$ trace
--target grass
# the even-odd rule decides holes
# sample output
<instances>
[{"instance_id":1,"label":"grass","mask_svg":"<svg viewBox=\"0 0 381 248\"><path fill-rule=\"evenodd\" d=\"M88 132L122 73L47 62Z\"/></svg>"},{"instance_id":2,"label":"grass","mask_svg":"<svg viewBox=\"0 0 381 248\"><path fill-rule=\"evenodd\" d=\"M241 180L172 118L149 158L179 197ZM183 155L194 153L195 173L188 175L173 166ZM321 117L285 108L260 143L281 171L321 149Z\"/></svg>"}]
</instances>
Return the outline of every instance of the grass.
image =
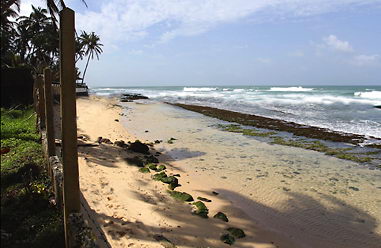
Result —
<instances>
[{"instance_id":1,"label":"grass","mask_svg":"<svg viewBox=\"0 0 381 248\"><path fill-rule=\"evenodd\" d=\"M48 202L51 195L51 188L50 181L44 169L44 161L40 136L36 130L36 116L31 108L24 108L20 109L1 109L1 152L10 151L1 155L1 224L2 231L1 244L5 247L64 247L63 233L62 214Z\"/></svg>"}]
</instances>

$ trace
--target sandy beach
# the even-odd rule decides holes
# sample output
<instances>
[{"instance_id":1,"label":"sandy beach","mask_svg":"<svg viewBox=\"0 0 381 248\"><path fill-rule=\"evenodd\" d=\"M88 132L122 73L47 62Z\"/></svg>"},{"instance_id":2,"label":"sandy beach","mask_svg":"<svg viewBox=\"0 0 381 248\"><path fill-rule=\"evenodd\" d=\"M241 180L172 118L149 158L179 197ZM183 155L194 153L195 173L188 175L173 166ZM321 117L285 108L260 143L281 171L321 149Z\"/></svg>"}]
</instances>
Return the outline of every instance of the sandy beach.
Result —
<instances>
[{"instance_id":1,"label":"sandy beach","mask_svg":"<svg viewBox=\"0 0 381 248\"><path fill-rule=\"evenodd\" d=\"M79 142L94 144L99 137L106 138L113 142L121 140L125 142L139 140L149 143L159 140L164 141L150 147L150 153L158 155L159 162L167 167L166 174L171 175L179 174L178 181L182 185L175 190L190 193L194 198L203 197L212 201L205 203L209 210L209 218L205 219L193 214L191 205L171 198L166 184L151 179L152 173L142 173L130 162L133 157L144 156L113 144L102 143L98 145L79 147L80 183L84 213L97 222L90 222L97 231L99 239L104 247L170 247L171 243L177 247L230 247L219 240L229 226L244 229L246 237L237 240L232 247L377 247L381 241L381 193L381 171L364 168L353 162L338 159L313 151L264 143L241 135L224 132L213 127L215 119L161 103L140 104L136 103L119 103L113 98L92 97L77 99ZM219 210L227 215L230 222L224 222L213 217Z\"/></svg>"}]
</instances>

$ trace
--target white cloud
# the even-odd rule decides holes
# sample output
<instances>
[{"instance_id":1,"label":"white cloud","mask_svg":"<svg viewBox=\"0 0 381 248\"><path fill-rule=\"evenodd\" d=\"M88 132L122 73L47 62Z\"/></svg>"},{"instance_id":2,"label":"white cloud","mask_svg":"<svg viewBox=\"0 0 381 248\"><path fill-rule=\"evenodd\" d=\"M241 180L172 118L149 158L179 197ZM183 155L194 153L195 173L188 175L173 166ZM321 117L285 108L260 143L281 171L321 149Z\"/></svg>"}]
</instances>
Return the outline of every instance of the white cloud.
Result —
<instances>
[{"instance_id":1,"label":"white cloud","mask_svg":"<svg viewBox=\"0 0 381 248\"><path fill-rule=\"evenodd\" d=\"M89 8L81 13L76 12L76 23L77 29L93 31L99 34L105 46L118 44L117 43L154 35L157 41L166 42L179 36L191 36L203 33L221 24L238 21L246 17L261 18L254 14L267 13L277 18L293 17L291 18L310 16L340 10L346 7L351 7L361 5L381 3L381 0L101 0L88 2ZM44 6L43 0L26 0L21 2L22 8L30 8L25 6L31 3L39 3ZM96 11L91 8L92 5L97 5ZM73 0L68 0L68 5Z\"/></svg>"},{"instance_id":2,"label":"white cloud","mask_svg":"<svg viewBox=\"0 0 381 248\"><path fill-rule=\"evenodd\" d=\"M328 36L323 38L323 40L326 46L334 50L342 52L352 52L354 51L351 45L350 45L348 41L344 41L340 40L334 35L330 35Z\"/></svg>"},{"instance_id":3,"label":"white cloud","mask_svg":"<svg viewBox=\"0 0 381 248\"><path fill-rule=\"evenodd\" d=\"M380 56L376 54L372 55L360 55L354 56L351 62L351 64L358 66L366 66L379 64L380 61L379 60Z\"/></svg>"}]
</instances>

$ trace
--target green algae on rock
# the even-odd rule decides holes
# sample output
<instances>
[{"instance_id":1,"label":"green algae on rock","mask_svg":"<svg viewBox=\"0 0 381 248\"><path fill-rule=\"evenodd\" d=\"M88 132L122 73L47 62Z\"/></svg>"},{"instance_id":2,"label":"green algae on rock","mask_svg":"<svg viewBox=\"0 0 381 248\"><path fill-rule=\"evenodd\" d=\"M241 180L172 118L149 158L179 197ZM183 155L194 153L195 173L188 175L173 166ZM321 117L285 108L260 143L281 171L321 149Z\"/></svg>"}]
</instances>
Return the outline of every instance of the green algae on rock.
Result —
<instances>
[{"instance_id":1,"label":"green algae on rock","mask_svg":"<svg viewBox=\"0 0 381 248\"><path fill-rule=\"evenodd\" d=\"M227 216L223 212L219 212L212 217L215 218L216 218L221 220L225 222L228 222L229 221Z\"/></svg>"},{"instance_id":2,"label":"green algae on rock","mask_svg":"<svg viewBox=\"0 0 381 248\"><path fill-rule=\"evenodd\" d=\"M160 181L164 178L168 176L166 174L165 172L159 172L161 173L154 174L152 177L153 180Z\"/></svg>"},{"instance_id":3,"label":"green algae on rock","mask_svg":"<svg viewBox=\"0 0 381 248\"><path fill-rule=\"evenodd\" d=\"M144 167L142 168L141 169L140 167L139 172L144 173L150 173L150 172L149 168Z\"/></svg>"},{"instance_id":4,"label":"green algae on rock","mask_svg":"<svg viewBox=\"0 0 381 248\"><path fill-rule=\"evenodd\" d=\"M197 199L205 202L213 202L211 200L203 197L197 197Z\"/></svg>"},{"instance_id":5,"label":"green algae on rock","mask_svg":"<svg viewBox=\"0 0 381 248\"><path fill-rule=\"evenodd\" d=\"M173 191L169 191L167 192L171 195L170 196L177 200L183 201L190 202L194 200L192 196L189 194L185 192Z\"/></svg>"},{"instance_id":6,"label":"green algae on rock","mask_svg":"<svg viewBox=\"0 0 381 248\"><path fill-rule=\"evenodd\" d=\"M199 201L195 202L191 204L194 205L196 209L193 212L193 214L197 215L203 218L208 218L208 215L209 211L205 204L203 202Z\"/></svg>"},{"instance_id":7,"label":"green algae on rock","mask_svg":"<svg viewBox=\"0 0 381 248\"><path fill-rule=\"evenodd\" d=\"M162 171L166 169L166 166L164 165L160 165L159 166L158 165L156 169L159 173L159 171Z\"/></svg>"},{"instance_id":8,"label":"green algae on rock","mask_svg":"<svg viewBox=\"0 0 381 248\"><path fill-rule=\"evenodd\" d=\"M230 227L226 229L228 232L236 238L244 238L246 236L243 230L239 228L231 227Z\"/></svg>"},{"instance_id":9,"label":"green algae on rock","mask_svg":"<svg viewBox=\"0 0 381 248\"><path fill-rule=\"evenodd\" d=\"M235 238L229 234L223 234L220 238L221 241L225 243L230 245L234 244L235 240Z\"/></svg>"},{"instance_id":10,"label":"green algae on rock","mask_svg":"<svg viewBox=\"0 0 381 248\"><path fill-rule=\"evenodd\" d=\"M157 165L152 163L150 163L145 166L152 170L157 171Z\"/></svg>"}]
</instances>

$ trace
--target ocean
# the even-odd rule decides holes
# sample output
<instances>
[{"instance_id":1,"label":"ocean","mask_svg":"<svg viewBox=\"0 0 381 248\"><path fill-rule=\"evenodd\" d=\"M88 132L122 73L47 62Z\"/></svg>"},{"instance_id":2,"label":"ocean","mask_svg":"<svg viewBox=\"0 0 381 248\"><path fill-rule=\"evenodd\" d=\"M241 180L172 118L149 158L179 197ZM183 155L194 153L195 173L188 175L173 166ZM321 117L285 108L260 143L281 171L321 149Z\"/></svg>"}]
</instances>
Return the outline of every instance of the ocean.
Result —
<instances>
[{"instance_id":1,"label":"ocean","mask_svg":"<svg viewBox=\"0 0 381 248\"><path fill-rule=\"evenodd\" d=\"M90 92L95 95L112 96L119 95L123 93L139 93L149 97L153 101L188 104L206 106L278 119L294 122L300 124L319 127L341 132L364 135L368 137L381 138L381 109L375 107L381 105L381 86L265 86L211 86L195 87L180 86L176 87L103 87L91 88Z\"/></svg>"}]
</instances>

